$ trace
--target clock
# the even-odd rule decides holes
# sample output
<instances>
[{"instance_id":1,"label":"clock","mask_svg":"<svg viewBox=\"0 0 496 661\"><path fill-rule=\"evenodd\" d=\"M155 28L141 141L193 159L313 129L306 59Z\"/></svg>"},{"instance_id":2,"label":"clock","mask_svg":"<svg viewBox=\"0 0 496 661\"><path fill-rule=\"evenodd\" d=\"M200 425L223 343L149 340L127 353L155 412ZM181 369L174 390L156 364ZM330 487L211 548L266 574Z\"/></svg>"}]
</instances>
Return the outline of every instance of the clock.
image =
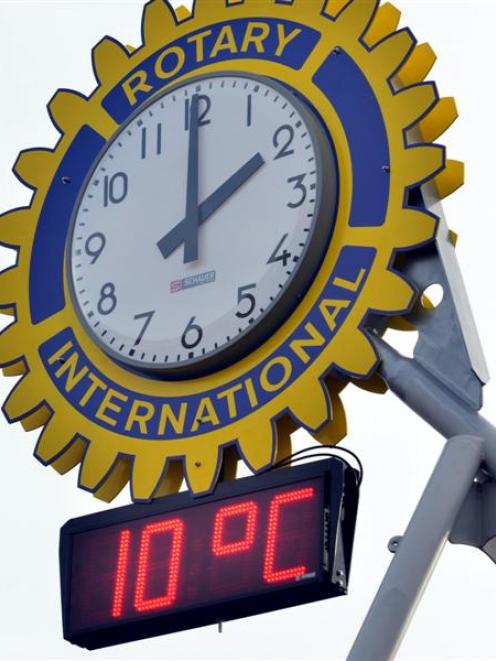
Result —
<instances>
[{"instance_id":1,"label":"clock","mask_svg":"<svg viewBox=\"0 0 496 661\"><path fill-rule=\"evenodd\" d=\"M16 266L0 273L0 309L16 317L0 337L0 366L6 375L21 377L2 408L9 422L21 422L27 431L41 429L34 456L63 474L80 464L78 486L110 502L129 481L132 500L139 502L177 491L184 479L193 495L211 494L219 478L234 478L239 458L253 473L261 473L291 453L291 433L301 427L323 444L337 444L347 432L340 392L349 380L375 388L372 378L379 361L368 330L393 324L416 303L416 293L398 268L404 253L427 245L437 234L437 217L425 207L417 190L429 181L445 196L462 184L463 166L446 158L445 148L431 143L453 120L457 112L451 99L439 101L435 85L422 82L434 57L429 47L417 49L410 30L395 32L390 5L354 0L348 2L195 0L194 11L174 11L167 0L148 0L143 11L140 43L129 47L108 35L91 52L97 87L87 95L63 88L52 97L47 110L61 137L54 149L39 148L22 151L14 167L15 175L33 190L32 205L1 215L0 243L20 249Z\"/></svg>"},{"instance_id":2,"label":"clock","mask_svg":"<svg viewBox=\"0 0 496 661\"><path fill-rule=\"evenodd\" d=\"M105 148L87 180L75 212L67 249L71 289L76 307L92 339L111 357L137 370L158 372L171 377L191 376L219 369L255 348L285 321L309 286L327 248L337 202L337 173L330 139L314 112L289 88L268 78L228 73L194 79L156 98L127 122Z\"/></svg>"}]
</instances>

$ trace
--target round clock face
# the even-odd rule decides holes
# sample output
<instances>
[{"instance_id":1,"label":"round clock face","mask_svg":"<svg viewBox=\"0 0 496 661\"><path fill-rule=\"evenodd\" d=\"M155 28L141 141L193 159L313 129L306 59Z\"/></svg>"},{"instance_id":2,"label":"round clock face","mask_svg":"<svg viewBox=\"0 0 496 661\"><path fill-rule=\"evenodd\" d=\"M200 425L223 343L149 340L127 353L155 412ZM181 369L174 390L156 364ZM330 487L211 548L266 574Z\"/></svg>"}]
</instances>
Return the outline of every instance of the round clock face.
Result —
<instances>
[{"instance_id":1,"label":"round clock face","mask_svg":"<svg viewBox=\"0 0 496 661\"><path fill-rule=\"evenodd\" d=\"M328 244L336 206L337 180L331 145L313 114L292 92L270 80L229 74L195 80L156 99L129 122L106 148L82 192L68 246L69 278L77 309L93 339L114 358L142 371L161 370L164 374L189 376L217 369L247 353L274 331L290 314L312 280Z\"/></svg>"}]
</instances>

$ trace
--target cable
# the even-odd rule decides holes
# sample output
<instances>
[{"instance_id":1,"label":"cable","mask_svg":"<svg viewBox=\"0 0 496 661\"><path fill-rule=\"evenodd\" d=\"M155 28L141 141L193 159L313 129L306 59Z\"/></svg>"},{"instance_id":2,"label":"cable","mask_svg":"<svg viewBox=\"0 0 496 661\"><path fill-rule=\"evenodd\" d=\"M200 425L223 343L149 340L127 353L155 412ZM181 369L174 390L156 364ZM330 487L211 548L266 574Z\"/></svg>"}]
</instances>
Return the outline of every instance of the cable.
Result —
<instances>
[{"instance_id":1,"label":"cable","mask_svg":"<svg viewBox=\"0 0 496 661\"><path fill-rule=\"evenodd\" d=\"M330 445L316 445L297 451L281 460L268 469L268 471L290 465L299 461L316 457L320 457L322 458L335 456L335 452L343 452L352 456L358 464L359 469L358 486L360 486L363 480L364 471L362 462L354 452L346 448ZM323 449L332 450L332 452L322 453L315 453L314 451ZM308 456L303 456L308 453Z\"/></svg>"}]
</instances>

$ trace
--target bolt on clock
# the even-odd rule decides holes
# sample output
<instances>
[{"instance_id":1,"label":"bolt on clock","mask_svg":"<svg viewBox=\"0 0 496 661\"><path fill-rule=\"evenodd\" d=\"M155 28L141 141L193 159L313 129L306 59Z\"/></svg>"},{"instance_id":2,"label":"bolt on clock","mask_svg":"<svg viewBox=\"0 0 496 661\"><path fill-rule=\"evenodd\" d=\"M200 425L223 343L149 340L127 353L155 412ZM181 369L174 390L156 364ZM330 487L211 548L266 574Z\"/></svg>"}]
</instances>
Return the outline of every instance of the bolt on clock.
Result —
<instances>
[{"instance_id":1,"label":"bolt on clock","mask_svg":"<svg viewBox=\"0 0 496 661\"><path fill-rule=\"evenodd\" d=\"M344 593L348 576L358 490L357 473L341 461L303 473L275 470L291 457L291 433L300 427L325 446L335 446L347 433L340 393L349 380L373 390L378 359L369 332L381 334L417 303L418 293L396 265L406 253L430 244L436 235L437 219L422 198L421 187L430 182L439 200L462 184L462 167L433 142L456 117L453 100L439 99L435 85L423 82L433 62L429 47L417 46L410 30L398 30L399 12L374 0L323 0L263 1L196 0L193 11L175 10L164 0L153 0L144 6L141 46L128 48L109 36L96 45L91 56L98 85L90 97L62 89L49 102L48 111L61 136L55 148L24 150L16 162L14 173L35 192L31 206L9 212L0 218L0 241L20 251L17 266L0 274L0 306L15 319L0 336L0 361L7 376L21 377L3 407L8 422L21 422L26 430L40 429L35 458L63 474L79 466L79 486L109 503L129 482L132 500L143 508L70 525L64 529L62 573L66 635L76 643L96 647L208 623L212 612L225 619L263 611L257 596L266 595L270 576L284 576L284 589L263 597L272 609ZM207 585L183 597L181 614L175 610L183 562L188 571L224 581L245 561L252 584L219 586L218 601L206 605ZM282 493L308 495L309 547L295 514L299 499L285 501L294 518L276 519ZM95 596L81 593L83 572L90 570L106 613L74 611L75 605ZM203 511L204 539L214 540L200 567L191 550L201 544L187 533ZM255 474L238 491L233 480L240 460ZM108 625L126 610L133 623ZM89 568L84 563L102 550L102 562ZM279 528L294 546L277 546ZM174 496L184 482L192 495ZM338 512L346 500L351 504L343 517ZM86 524L103 529L93 537ZM171 618L162 615L175 604Z\"/></svg>"}]
</instances>

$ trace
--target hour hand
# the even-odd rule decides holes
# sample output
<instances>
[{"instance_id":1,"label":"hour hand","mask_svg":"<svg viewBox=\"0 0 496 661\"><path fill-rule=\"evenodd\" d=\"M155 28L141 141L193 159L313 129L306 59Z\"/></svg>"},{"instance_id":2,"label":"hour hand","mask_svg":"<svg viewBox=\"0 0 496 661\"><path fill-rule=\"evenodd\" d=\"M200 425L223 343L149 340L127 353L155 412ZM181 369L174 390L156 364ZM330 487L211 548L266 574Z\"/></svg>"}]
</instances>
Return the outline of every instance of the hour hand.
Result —
<instances>
[{"instance_id":1,"label":"hour hand","mask_svg":"<svg viewBox=\"0 0 496 661\"><path fill-rule=\"evenodd\" d=\"M164 259L166 259L176 251L179 247L185 243L188 228L185 219L177 225L164 237L157 244Z\"/></svg>"},{"instance_id":2,"label":"hour hand","mask_svg":"<svg viewBox=\"0 0 496 661\"><path fill-rule=\"evenodd\" d=\"M237 190L249 180L265 163L264 159L260 153L258 153L253 157L233 175L199 206L199 225L203 224L226 202L235 194ZM157 245L165 260L186 241L189 235L189 228L187 219L184 219L159 241Z\"/></svg>"}]
</instances>

